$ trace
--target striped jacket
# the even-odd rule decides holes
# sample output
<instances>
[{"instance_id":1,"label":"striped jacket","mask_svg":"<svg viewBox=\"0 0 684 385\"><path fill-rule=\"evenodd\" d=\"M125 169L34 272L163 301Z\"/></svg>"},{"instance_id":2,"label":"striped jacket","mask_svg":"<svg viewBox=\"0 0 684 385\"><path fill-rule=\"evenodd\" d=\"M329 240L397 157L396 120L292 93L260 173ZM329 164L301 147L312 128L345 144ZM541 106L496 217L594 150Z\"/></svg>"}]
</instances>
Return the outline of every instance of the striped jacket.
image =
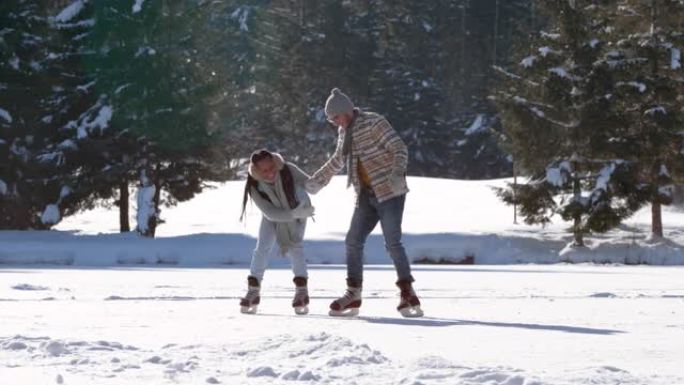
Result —
<instances>
[{"instance_id":1,"label":"striped jacket","mask_svg":"<svg viewBox=\"0 0 684 385\"><path fill-rule=\"evenodd\" d=\"M333 176L337 174L347 162L349 178L358 195L361 189L361 183L357 172L359 159L369 175L373 191L380 202L405 194L409 191L406 182L406 171L408 159L408 153L406 145L389 123L383 116L375 113L356 110L357 115L351 127L351 159L347 159L343 151L345 128L338 128L338 137L336 150L327 162L317 171L313 174L307 185L307 190L314 193L329 183Z\"/></svg>"}]
</instances>

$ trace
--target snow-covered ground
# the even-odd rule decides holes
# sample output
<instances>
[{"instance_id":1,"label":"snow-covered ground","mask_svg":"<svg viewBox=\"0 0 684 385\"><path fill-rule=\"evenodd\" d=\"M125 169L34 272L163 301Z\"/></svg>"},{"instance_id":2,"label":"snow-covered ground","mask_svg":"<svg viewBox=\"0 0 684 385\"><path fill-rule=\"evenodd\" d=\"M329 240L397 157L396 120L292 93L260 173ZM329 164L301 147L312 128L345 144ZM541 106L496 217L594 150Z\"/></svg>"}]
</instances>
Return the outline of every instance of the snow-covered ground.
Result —
<instances>
[{"instance_id":1,"label":"snow-covered ground","mask_svg":"<svg viewBox=\"0 0 684 385\"><path fill-rule=\"evenodd\" d=\"M571 239L562 221L544 228L512 224L512 211L495 197L490 186L503 186L504 180L473 182L411 177L404 222L405 244L411 260L474 257L479 266L414 265L415 286L422 299L426 317L405 320L394 310L398 302L394 271L385 252L379 228L369 239L361 316L349 320L328 317L328 304L344 290L344 236L353 208L353 192L344 189L344 177L336 177L328 188L312 198L318 214L308 228L305 248L310 264L311 314L296 317L290 307L293 287L287 260L274 255L263 285L262 304L257 315L242 315L238 308L238 298L244 294L248 264L261 214L251 208L246 225L238 222L243 182L231 182L217 186L193 200L162 212L166 223L159 227L157 240L117 232L118 212L103 208L67 218L51 232L0 232L0 384L262 384L317 383L328 384L589 385L684 384L681 360L684 355L684 267L566 264L562 260L684 265L684 214L670 208L663 212L667 241L648 242L649 216L648 207L610 234L589 237L590 248L580 251L564 248ZM535 262L556 264L514 265Z\"/></svg>"},{"instance_id":2,"label":"snow-covered ground","mask_svg":"<svg viewBox=\"0 0 684 385\"><path fill-rule=\"evenodd\" d=\"M0 270L0 311L3 315L0 336L0 384L293 384L298 383L349 384L586 385L684 384L681 362L684 355L684 267L566 265L524 266L416 266L414 273L426 316L419 319L404 319L394 309L398 301L393 283L395 276L392 267L375 265L366 268L363 308L358 318L340 319L327 316L327 304L342 291L345 270L338 265L315 265L310 270L311 314L297 317L291 310L292 274L287 268L270 269L264 279L262 304L257 315L241 315L237 300L244 292L246 268L79 268L75 269L11 267Z\"/></svg>"},{"instance_id":3,"label":"snow-covered ground","mask_svg":"<svg viewBox=\"0 0 684 385\"><path fill-rule=\"evenodd\" d=\"M619 228L609 233L587 237L588 249L574 250L565 247L571 240L567 223L558 220L545 228L513 223L513 211L495 196L492 186L504 186L505 180L481 181L466 181L410 177L403 225L407 252L413 261L427 258L434 261L442 259L459 260L472 255L477 264L552 263L564 261L579 262L684 265L684 212L668 207L663 212L666 241L649 242L650 224L650 207L645 208ZM163 209L162 218L167 222L158 227L158 239L141 239L134 234L118 234L118 211L100 208L64 219L53 232L0 232L0 263L11 264L44 263L83 266L113 266L135 264L172 264L178 266L211 266L249 263L261 215L255 207L249 206L246 224L239 221L244 182L236 181L219 185L176 207ZM305 251L310 262L326 264L344 263L344 238L353 208L354 192L345 188L345 176L334 177L332 184L311 198L316 209L315 222L308 222ZM388 264L379 225L369 239L366 256L368 264ZM131 223L135 224L133 211Z\"/></svg>"}]
</instances>

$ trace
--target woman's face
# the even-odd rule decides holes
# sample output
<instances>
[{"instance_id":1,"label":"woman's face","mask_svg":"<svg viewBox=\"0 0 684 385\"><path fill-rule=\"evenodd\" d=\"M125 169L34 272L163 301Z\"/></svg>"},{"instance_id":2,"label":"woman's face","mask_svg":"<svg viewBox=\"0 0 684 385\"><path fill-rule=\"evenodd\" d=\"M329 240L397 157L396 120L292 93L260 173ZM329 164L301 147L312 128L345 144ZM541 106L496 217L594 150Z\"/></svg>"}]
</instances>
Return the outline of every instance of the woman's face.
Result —
<instances>
[{"instance_id":1,"label":"woman's face","mask_svg":"<svg viewBox=\"0 0 684 385\"><path fill-rule=\"evenodd\" d=\"M275 163L272 158L266 158L259 161L255 164L256 168L261 176L263 177L266 182L270 183L274 183L277 175L277 171Z\"/></svg>"}]
</instances>

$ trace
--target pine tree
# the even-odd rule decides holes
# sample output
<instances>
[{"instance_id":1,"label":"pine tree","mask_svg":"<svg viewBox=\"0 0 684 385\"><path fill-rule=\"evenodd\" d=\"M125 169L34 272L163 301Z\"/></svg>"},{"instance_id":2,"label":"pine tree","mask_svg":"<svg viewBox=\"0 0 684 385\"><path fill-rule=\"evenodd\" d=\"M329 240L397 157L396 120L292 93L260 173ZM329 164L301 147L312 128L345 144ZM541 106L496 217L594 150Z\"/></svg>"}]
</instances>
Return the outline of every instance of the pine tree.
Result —
<instances>
[{"instance_id":1,"label":"pine tree","mask_svg":"<svg viewBox=\"0 0 684 385\"><path fill-rule=\"evenodd\" d=\"M113 110L111 125L118 133L129 133L141 146L134 154L126 154L139 175L138 208L138 231L143 235L154 236L159 217L161 205L188 199L203 189L203 181L220 174L216 169L225 163L219 152L211 150L214 145L221 145L221 136L208 125L210 99L216 96L218 83L215 73L198 54L192 32L206 27L202 4L193 2L180 3L159 0L144 2L141 7L124 4L96 3L95 16L96 22L90 42L94 54L89 63L98 80L97 88L107 99ZM167 186L175 186L167 190L171 198L165 202L160 190Z\"/></svg>"},{"instance_id":2,"label":"pine tree","mask_svg":"<svg viewBox=\"0 0 684 385\"><path fill-rule=\"evenodd\" d=\"M0 152L3 158L0 175L5 187L0 195L3 228L48 228L59 221L62 216L77 211L81 205L81 197L87 195L79 183L79 170L81 165L74 161L80 149L67 123L81 114L93 99L91 90L92 82L80 69L78 63L83 54L82 46L78 40L87 30L92 22L79 14L85 5L79 1L61 11L51 3L14 1L2 3L1 9L3 30L0 42L3 46L0 64L0 76L4 83L0 92L0 108L7 111L0 134Z\"/></svg>"},{"instance_id":3,"label":"pine tree","mask_svg":"<svg viewBox=\"0 0 684 385\"><path fill-rule=\"evenodd\" d=\"M684 18L684 2L673 0L650 0L646 1L626 0L614 11L616 28L613 32L614 48L608 53L610 62L621 70L617 94L624 100L622 110L627 118L628 139L633 149L629 157L638 165L639 181L647 190L652 210L652 237L663 238L661 206L672 202L675 178L682 178L683 144L681 132L684 119L682 104L684 97L684 74L682 70L681 51L684 47L684 29L682 25Z\"/></svg>"},{"instance_id":4,"label":"pine tree","mask_svg":"<svg viewBox=\"0 0 684 385\"><path fill-rule=\"evenodd\" d=\"M575 246L584 246L584 234L591 231L603 232L618 225L620 221L633 213L643 203L644 193L635 182L635 164L625 159L624 131L625 117L618 108L619 100L613 97L619 84L615 79L614 69L603 59L604 47L608 40L605 35L610 29L610 20L594 2L557 0L540 3L549 16L549 29L541 31L532 44L534 51L526 55L513 70L500 69L506 84L497 90L495 98L501 110L504 130L513 156L531 178L526 185L497 191L505 202L519 204L526 223L548 223L554 214L571 221Z\"/></svg>"}]
</instances>

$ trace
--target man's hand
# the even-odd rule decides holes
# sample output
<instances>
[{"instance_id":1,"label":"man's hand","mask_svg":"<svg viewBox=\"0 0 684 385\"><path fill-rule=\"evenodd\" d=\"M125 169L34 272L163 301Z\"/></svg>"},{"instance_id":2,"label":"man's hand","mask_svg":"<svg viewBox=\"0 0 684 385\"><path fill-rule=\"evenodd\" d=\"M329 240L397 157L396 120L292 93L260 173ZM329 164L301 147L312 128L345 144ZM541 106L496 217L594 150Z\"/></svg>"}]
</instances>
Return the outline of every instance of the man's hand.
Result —
<instances>
[{"instance_id":1,"label":"man's hand","mask_svg":"<svg viewBox=\"0 0 684 385\"><path fill-rule=\"evenodd\" d=\"M312 178L311 178L305 182L305 191L311 194L315 194L321 190L321 189L325 186L317 182Z\"/></svg>"}]
</instances>

